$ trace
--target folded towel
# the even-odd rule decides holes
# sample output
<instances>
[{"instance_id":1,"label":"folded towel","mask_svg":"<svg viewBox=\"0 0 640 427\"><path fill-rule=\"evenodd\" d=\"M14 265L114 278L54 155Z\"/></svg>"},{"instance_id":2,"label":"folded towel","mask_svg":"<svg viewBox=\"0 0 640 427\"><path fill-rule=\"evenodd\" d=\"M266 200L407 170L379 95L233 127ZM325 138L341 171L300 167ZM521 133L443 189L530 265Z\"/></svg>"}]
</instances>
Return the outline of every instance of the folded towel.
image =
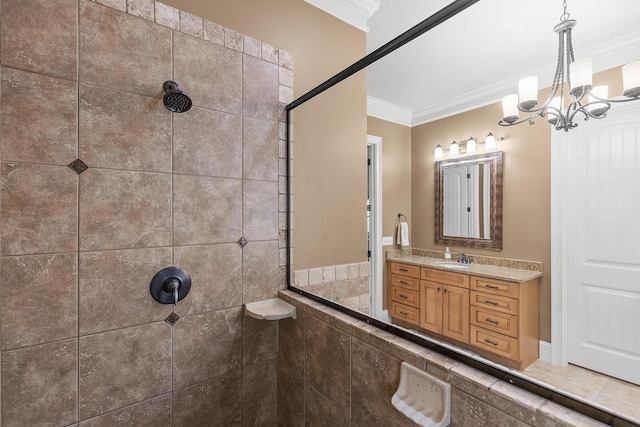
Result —
<instances>
[{"instance_id":1,"label":"folded towel","mask_svg":"<svg viewBox=\"0 0 640 427\"><path fill-rule=\"evenodd\" d=\"M408 223L406 222L400 222L398 227L397 240L397 244L401 245L402 246L409 246L409 234Z\"/></svg>"}]
</instances>

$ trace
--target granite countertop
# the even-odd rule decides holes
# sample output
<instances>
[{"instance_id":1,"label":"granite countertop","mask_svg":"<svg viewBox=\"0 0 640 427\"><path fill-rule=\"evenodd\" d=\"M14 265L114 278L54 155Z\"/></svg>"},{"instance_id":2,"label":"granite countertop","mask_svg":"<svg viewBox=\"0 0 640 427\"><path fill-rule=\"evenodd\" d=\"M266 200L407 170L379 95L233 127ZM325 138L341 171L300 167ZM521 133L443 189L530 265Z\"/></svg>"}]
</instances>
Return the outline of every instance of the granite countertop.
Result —
<instances>
[{"instance_id":1,"label":"granite countertop","mask_svg":"<svg viewBox=\"0 0 640 427\"><path fill-rule=\"evenodd\" d=\"M446 271L455 272L476 276L522 283L541 277L542 275L541 271L523 269L477 263L467 264L460 264L454 261L446 261L442 258L433 258L419 255L399 254L387 252L386 260Z\"/></svg>"}]
</instances>

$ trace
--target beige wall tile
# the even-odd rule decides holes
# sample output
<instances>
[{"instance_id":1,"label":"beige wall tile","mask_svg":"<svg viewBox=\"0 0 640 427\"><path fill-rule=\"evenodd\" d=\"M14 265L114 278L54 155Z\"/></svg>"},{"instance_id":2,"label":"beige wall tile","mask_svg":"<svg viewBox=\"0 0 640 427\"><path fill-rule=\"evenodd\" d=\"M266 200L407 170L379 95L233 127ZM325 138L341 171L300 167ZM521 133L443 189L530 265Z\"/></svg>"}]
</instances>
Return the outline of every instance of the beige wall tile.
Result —
<instances>
[{"instance_id":1,"label":"beige wall tile","mask_svg":"<svg viewBox=\"0 0 640 427\"><path fill-rule=\"evenodd\" d=\"M278 239L278 225L277 221L278 211L278 200L277 185L275 182L261 181L255 181L243 180L243 235L247 240L252 241L274 240Z\"/></svg>"},{"instance_id":2,"label":"beige wall tile","mask_svg":"<svg viewBox=\"0 0 640 427\"><path fill-rule=\"evenodd\" d=\"M171 307L157 302L150 295L149 284L156 273L171 264L171 248L151 248L149 249L122 250L80 253L79 291L80 295L79 313L80 335L84 335L165 320L171 311Z\"/></svg>"},{"instance_id":3,"label":"beige wall tile","mask_svg":"<svg viewBox=\"0 0 640 427\"><path fill-rule=\"evenodd\" d=\"M174 180L174 197L173 201L174 221L174 245L206 244L235 242L241 237L242 211L242 181L235 179L183 176L175 175Z\"/></svg>"},{"instance_id":4,"label":"beige wall tile","mask_svg":"<svg viewBox=\"0 0 640 427\"><path fill-rule=\"evenodd\" d=\"M2 72L2 108L1 124L2 128L1 141L3 161L32 162L65 165L76 159L77 141L77 84L71 81L3 67Z\"/></svg>"},{"instance_id":5,"label":"beige wall tile","mask_svg":"<svg viewBox=\"0 0 640 427\"><path fill-rule=\"evenodd\" d=\"M163 105L160 99L143 96L90 85L80 85L80 102L79 157L90 167L144 171L171 172L171 114Z\"/></svg>"},{"instance_id":6,"label":"beige wall tile","mask_svg":"<svg viewBox=\"0 0 640 427\"><path fill-rule=\"evenodd\" d=\"M175 115L173 120L174 128L174 172L180 174L238 178L242 178L242 158L243 154L242 135L242 120L240 116L201 108L192 108L188 113Z\"/></svg>"},{"instance_id":7,"label":"beige wall tile","mask_svg":"<svg viewBox=\"0 0 640 427\"><path fill-rule=\"evenodd\" d=\"M0 19L2 49L0 55L3 65L42 73L73 80L77 79L77 41L78 29L77 12L78 2L74 0L3 0L2 5L2 12Z\"/></svg>"},{"instance_id":8,"label":"beige wall tile","mask_svg":"<svg viewBox=\"0 0 640 427\"><path fill-rule=\"evenodd\" d=\"M200 314L206 312L240 306L242 305L242 250L238 244L234 243L225 244L188 246L174 248L174 264L181 267L191 276L192 286L189 294L175 307L174 311L181 316Z\"/></svg>"},{"instance_id":9,"label":"beige wall tile","mask_svg":"<svg viewBox=\"0 0 640 427\"><path fill-rule=\"evenodd\" d=\"M223 427L238 427L242 425L242 375L238 372L234 372L175 391L173 401L174 427L189 427L200 426Z\"/></svg>"},{"instance_id":10,"label":"beige wall tile","mask_svg":"<svg viewBox=\"0 0 640 427\"><path fill-rule=\"evenodd\" d=\"M180 10L180 30L185 33L197 37L202 37L203 33L203 23L202 18L186 12Z\"/></svg>"},{"instance_id":11,"label":"beige wall tile","mask_svg":"<svg viewBox=\"0 0 640 427\"><path fill-rule=\"evenodd\" d=\"M67 254L9 257L3 259L2 280L0 284L2 295L2 349L4 350L55 341L76 336L78 324L77 314L78 300L77 281L78 275L77 254Z\"/></svg>"},{"instance_id":12,"label":"beige wall tile","mask_svg":"<svg viewBox=\"0 0 640 427\"><path fill-rule=\"evenodd\" d=\"M279 272L278 263L278 243L275 239L274 241L260 241L256 242L252 241L243 249L243 303L248 303L276 297L278 290L278 276Z\"/></svg>"},{"instance_id":13,"label":"beige wall tile","mask_svg":"<svg viewBox=\"0 0 640 427\"><path fill-rule=\"evenodd\" d=\"M171 427L171 394L166 394L161 396L111 412L107 414L79 423L78 427Z\"/></svg>"},{"instance_id":14,"label":"beige wall tile","mask_svg":"<svg viewBox=\"0 0 640 427\"><path fill-rule=\"evenodd\" d=\"M205 19L203 22L203 38L206 40L222 46L224 46L224 42L225 32L224 28L220 25Z\"/></svg>"},{"instance_id":15,"label":"beige wall tile","mask_svg":"<svg viewBox=\"0 0 640 427\"><path fill-rule=\"evenodd\" d=\"M278 180L278 123L274 121L269 122L247 118L243 118L243 178L250 179L276 181Z\"/></svg>"},{"instance_id":16,"label":"beige wall tile","mask_svg":"<svg viewBox=\"0 0 640 427\"><path fill-rule=\"evenodd\" d=\"M80 176L80 250L100 250L138 248L169 245L171 241L171 175L162 174L90 169Z\"/></svg>"},{"instance_id":17,"label":"beige wall tile","mask_svg":"<svg viewBox=\"0 0 640 427\"><path fill-rule=\"evenodd\" d=\"M243 317L243 365L245 366L260 364L276 359L278 351L277 344L277 339L278 323L273 321L258 320L245 315Z\"/></svg>"},{"instance_id":18,"label":"beige wall tile","mask_svg":"<svg viewBox=\"0 0 640 427\"><path fill-rule=\"evenodd\" d=\"M278 69L277 65L264 61L260 59L245 55L243 63L243 108L242 115L246 117L269 121L277 121L279 114Z\"/></svg>"},{"instance_id":19,"label":"beige wall tile","mask_svg":"<svg viewBox=\"0 0 640 427\"><path fill-rule=\"evenodd\" d=\"M326 398L337 410L342 415L348 417L350 413L351 401L350 373L351 359L351 337L347 334L336 329L312 317L307 317L304 341L305 345L305 371L307 386L316 390ZM314 399L306 398L307 404Z\"/></svg>"},{"instance_id":20,"label":"beige wall tile","mask_svg":"<svg viewBox=\"0 0 640 427\"><path fill-rule=\"evenodd\" d=\"M336 403L327 398L314 388L307 385L305 392L305 425L314 426L350 427L352 426L348 415L341 412L338 408Z\"/></svg>"},{"instance_id":21,"label":"beige wall tile","mask_svg":"<svg viewBox=\"0 0 640 427\"><path fill-rule=\"evenodd\" d=\"M180 388L229 373L240 372L242 359L242 309L238 307L181 318L173 327L173 379L174 389Z\"/></svg>"},{"instance_id":22,"label":"beige wall tile","mask_svg":"<svg viewBox=\"0 0 640 427\"><path fill-rule=\"evenodd\" d=\"M225 28L225 44L224 42L225 47L241 52L243 51L243 35L231 29Z\"/></svg>"},{"instance_id":23,"label":"beige wall tile","mask_svg":"<svg viewBox=\"0 0 640 427\"><path fill-rule=\"evenodd\" d=\"M163 322L87 336L80 338L79 381L79 399L80 421L163 394L171 390L171 326Z\"/></svg>"},{"instance_id":24,"label":"beige wall tile","mask_svg":"<svg viewBox=\"0 0 640 427\"><path fill-rule=\"evenodd\" d=\"M304 426L304 402L305 398L304 373L305 350L304 345L304 332L307 315L298 309L296 319L284 319L279 321L278 340L278 422L284 426Z\"/></svg>"},{"instance_id":25,"label":"beige wall tile","mask_svg":"<svg viewBox=\"0 0 640 427\"><path fill-rule=\"evenodd\" d=\"M263 60L276 64L278 64L278 49L274 46L264 42L261 42L261 56Z\"/></svg>"},{"instance_id":26,"label":"beige wall tile","mask_svg":"<svg viewBox=\"0 0 640 427\"><path fill-rule=\"evenodd\" d=\"M127 7L126 0L91 0L98 3L123 12L126 11Z\"/></svg>"},{"instance_id":27,"label":"beige wall tile","mask_svg":"<svg viewBox=\"0 0 640 427\"><path fill-rule=\"evenodd\" d=\"M77 188L78 176L68 167L56 166L2 163L2 172L1 202L2 210L1 228L2 236L2 255L71 252L77 250L77 229L78 225L77 202Z\"/></svg>"},{"instance_id":28,"label":"beige wall tile","mask_svg":"<svg viewBox=\"0 0 640 427\"><path fill-rule=\"evenodd\" d=\"M173 7L157 1L155 3L155 22L161 25L174 29L179 30L180 28L180 11Z\"/></svg>"},{"instance_id":29,"label":"beige wall tile","mask_svg":"<svg viewBox=\"0 0 640 427\"><path fill-rule=\"evenodd\" d=\"M81 82L99 85L149 96L156 96L162 92L163 82L171 78L171 30L153 23L92 2L82 1L80 5L80 50L79 73Z\"/></svg>"},{"instance_id":30,"label":"beige wall tile","mask_svg":"<svg viewBox=\"0 0 640 427\"><path fill-rule=\"evenodd\" d=\"M174 73L175 81L191 96L194 106L208 108L235 114L240 114L242 109L242 77L242 55L238 52L182 33L174 33Z\"/></svg>"},{"instance_id":31,"label":"beige wall tile","mask_svg":"<svg viewBox=\"0 0 640 427\"><path fill-rule=\"evenodd\" d=\"M261 41L246 35L244 35L243 50L245 54L258 58L261 58Z\"/></svg>"},{"instance_id":32,"label":"beige wall tile","mask_svg":"<svg viewBox=\"0 0 640 427\"><path fill-rule=\"evenodd\" d=\"M127 11L129 14L143 18L147 20L154 21L154 12L155 0L127 0Z\"/></svg>"},{"instance_id":33,"label":"beige wall tile","mask_svg":"<svg viewBox=\"0 0 640 427\"><path fill-rule=\"evenodd\" d=\"M286 51L282 49L279 49L278 61L278 65L289 69L292 70L294 69L293 62L293 54L290 52Z\"/></svg>"},{"instance_id":34,"label":"beige wall tile","mask_svg":"<svg viewBox=\"0 0 640 427\"><path fill-rule=\"evenodd\" d=\"M77 364L78 356L76 339L6 352L2 356L2 416L3 426L35 426L52 425L65 426L77 421L76 403L77 399Z\"/></svg>"},{"instance_id":35,"label":"beige wall tile","mask_svg":"<svg viewBox=\"0 0 640 427\"><path fill-rule=\"evenodd\" d=\"M352 406L351 421L358 425L368 425L373 419L381 425L390 426L398 426L409 425L411 422L391 404L391 398L396 391L400 380L400 365L401 361L361 341L354 339L352 349ZM383 371L385 375L380 375Z\"/></svg>"},{"instance_id":36,"label":"beige wall tile","mask_svg":"<svg viewBox=\"0 0 640 427\"><path fill-rule=\"evenodd\" d=\"M243 426L277 426L277 360L272 360L265 363L253 365L244 369L243 376Z\"/></svg>"},{"instance_id":37,"label":"beige wall tile","mask_svg":"<svg viewBox=\"0 0 640 427\"><path fill-rule=\"evenodd\" d=\"M524 427L528 425L497 409L454 387L451 387L451 425L458 426L466 426L491 427L497 426Z\"/></svg>"}]
</instances>

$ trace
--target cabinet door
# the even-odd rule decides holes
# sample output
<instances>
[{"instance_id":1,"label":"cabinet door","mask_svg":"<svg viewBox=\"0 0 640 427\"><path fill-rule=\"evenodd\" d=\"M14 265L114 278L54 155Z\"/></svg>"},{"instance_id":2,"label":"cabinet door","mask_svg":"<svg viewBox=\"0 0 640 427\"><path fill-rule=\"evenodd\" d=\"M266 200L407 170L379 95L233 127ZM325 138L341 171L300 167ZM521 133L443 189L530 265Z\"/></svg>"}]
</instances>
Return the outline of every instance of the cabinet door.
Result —
<instances>
[{"instance_id":1,"label":"cabinet door","mask_svg":"<svg viewBox=\"0 0 640 427\"><path fill-rule=\"evenodd\" d=\"M469 290L449 285L443 285L443 290L442 301L443 309L442 334L449 337L465 343L469 343L470 336L469 313L470 308L469 299Z\"/></svg>"},{"instance_id":2,"label":"cabinet door","mask_svg":"<svg viewBox=\"0 0 640 427\"><path fill-rule=\"evenodd\" d=\"M437 283L426 281L420 281L421 290L420 291L420 327L436 333L442 333L442 300L443 294L442 289L443 285Z\"/></svg>"}]
</instances>

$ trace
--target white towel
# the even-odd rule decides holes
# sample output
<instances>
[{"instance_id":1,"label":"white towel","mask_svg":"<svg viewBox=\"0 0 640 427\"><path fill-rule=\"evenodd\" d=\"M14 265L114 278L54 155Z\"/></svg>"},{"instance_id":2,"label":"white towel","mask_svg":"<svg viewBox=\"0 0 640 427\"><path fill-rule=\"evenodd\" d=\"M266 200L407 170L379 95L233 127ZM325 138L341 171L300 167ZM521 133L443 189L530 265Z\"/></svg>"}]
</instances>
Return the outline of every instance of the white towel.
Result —
<instances>
[{"instance_id":1,"label":"white towel","mask_svg":"<svg viewBox=\"0 0 640 427\"><path fill-rule=\"evenodd\" d=\"M400 222L398 227L397 240L397 244L401 245L402 246L409 246L409 234L408 223L406 222Z\"/></svg>"}]
</instances>

